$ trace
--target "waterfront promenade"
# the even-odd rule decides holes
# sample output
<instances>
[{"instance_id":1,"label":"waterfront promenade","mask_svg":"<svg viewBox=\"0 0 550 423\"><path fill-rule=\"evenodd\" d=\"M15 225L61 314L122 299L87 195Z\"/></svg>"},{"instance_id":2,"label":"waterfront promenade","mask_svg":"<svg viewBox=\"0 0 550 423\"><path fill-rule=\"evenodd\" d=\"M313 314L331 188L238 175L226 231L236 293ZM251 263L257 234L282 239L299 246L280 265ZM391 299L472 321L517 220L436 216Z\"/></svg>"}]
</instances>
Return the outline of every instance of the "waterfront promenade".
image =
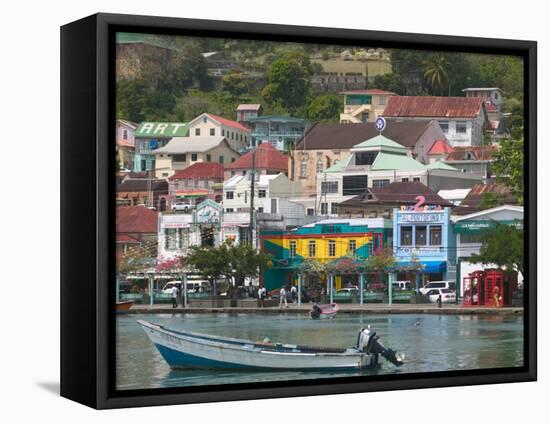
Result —
<instances>
[{"instance_id":1,"label":"waterfront promenade","mask_svg":"<svg viewBox=\"0 0 550 423\"><path fill-rule=\"evenodd\" d=\"M445 304L440 308L435 304L367 304L363 305L355 304L339 304L340 309L339 313L360 314L444 314L481 315L512 315L523 314L523 307L503 307L499 308L483 307L465 307L461 305L451 304ZM287 308L280 308L276 306L265 307L261 308L257 307L255 301L251 301L250 306L209 308L205 307L192 307L183 308L180 303L177 308L172 308L171 304L144 305L140 304L133 305L129 312L134 314L181 313L232 313L236 314L245 313L280 314L281 313L306 313L311 309L312 305L308 303L300 305L294 304L289 304Z\"/></svg>"}]
</instances>

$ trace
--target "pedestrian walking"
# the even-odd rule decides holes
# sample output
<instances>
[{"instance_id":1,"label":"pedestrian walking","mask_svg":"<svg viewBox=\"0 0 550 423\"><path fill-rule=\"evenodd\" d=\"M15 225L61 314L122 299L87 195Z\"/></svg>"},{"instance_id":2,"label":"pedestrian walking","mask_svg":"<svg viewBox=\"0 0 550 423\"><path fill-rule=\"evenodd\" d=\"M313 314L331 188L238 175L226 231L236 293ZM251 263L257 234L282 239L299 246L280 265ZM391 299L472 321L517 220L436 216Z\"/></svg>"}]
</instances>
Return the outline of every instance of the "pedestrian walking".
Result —
<instances>
[{"instance_id":1,"label":"pedestrian walking","mask_svg":"<svg viewBox=\"0 0 550 423\"><path fill-rule=\"evenodd\" d=\"M260 287L257 292L257 298L258 304L257 302L258 307L263 308L264 306L264 302L266 295L266 291L265 287Z\"/></svg>"},{"instance_id":2,"label":"pedestrian walking","mask_svg":"<svg viewBox=\"0 0 550 423\"><path fill-rule=\"evenodd\" d=\"M177 308L177 299L179 291L179 290L175 284L172 288L171 292L172 302L172 308Z\"/></svg>"},{"instance_id":3,"label":"pedestrian walking","mask_svg":"<svg viewBox=\"0 0 550 423\"><path fill-rule=\"evenodd\" d=\"M283 302L284 302L286 308L288 308L287 296L287 292L284 286L283 286L279 292L280 296L279 308L282 308Z\"/></svg>"},{"instance_id":4,"label":"pedestrian walking","mask_svg":"<svg viewBox=\"0 0 550 423\"><path fill-rule=\"evenodd\" d=\"M292 302L292 303L296 303L297 299L297 290L296 286L293 285L290 290L290 294Z\"/></svg>"}]
</instances>

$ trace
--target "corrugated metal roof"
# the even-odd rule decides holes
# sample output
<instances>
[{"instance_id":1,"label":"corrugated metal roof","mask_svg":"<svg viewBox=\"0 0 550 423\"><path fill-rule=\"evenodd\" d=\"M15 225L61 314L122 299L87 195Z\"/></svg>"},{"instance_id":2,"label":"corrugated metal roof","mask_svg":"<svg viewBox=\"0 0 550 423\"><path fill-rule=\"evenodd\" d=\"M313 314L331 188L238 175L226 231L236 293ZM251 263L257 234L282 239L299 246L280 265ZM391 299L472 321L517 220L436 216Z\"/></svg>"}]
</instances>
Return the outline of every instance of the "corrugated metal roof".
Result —
<instances>
[{"instance_id":1,"label":"corrugated metal roof","mask_svg":"<svg viewBox=\"0 0 550 423\"><path fill-rule=\"evenodd\" d=\"M394 117L457 118L473 118L477 117L481 110L484 100L480 97L447 97L425 96L391 96L382 115L386 117Z\"/></svg>"},{"instance_id":2,"label":"corrugated metal roof","mask_svg":"<svg viewBox=\"0 0 550 423\"><path fill-rule=\"evenodd\" d=\"M280 152L269 143L262 143L253 151L247 153L226 167L226 169L251 169L253 156L255 155L254 162L256 169L266 169L287 172L288 170L288 157Z\"/></svg>"},{"instance_id":3,"label":"corrugated metal roof","mask_svg":"<svg viewBox=\"0 0 550 423\"><path fill-rule=\"evenodd\" d=\"M168 179L170 180L187 179L200 178L204 179L206 178L223 180L224 174L224 169L222 164L215 162L198 162L200 163L195 163L189 166L184 169L178 171Z\"/></svg>"}]
</instances>

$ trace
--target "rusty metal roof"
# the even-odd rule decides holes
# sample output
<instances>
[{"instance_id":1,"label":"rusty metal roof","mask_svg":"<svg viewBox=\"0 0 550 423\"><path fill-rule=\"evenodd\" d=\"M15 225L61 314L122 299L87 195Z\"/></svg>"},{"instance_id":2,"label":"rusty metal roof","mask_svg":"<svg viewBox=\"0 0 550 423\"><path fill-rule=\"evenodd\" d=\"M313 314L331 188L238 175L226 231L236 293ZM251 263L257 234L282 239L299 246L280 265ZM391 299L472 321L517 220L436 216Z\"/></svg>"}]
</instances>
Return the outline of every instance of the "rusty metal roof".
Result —
<instances>
[{"instance_id":1,"label":"rusty metal roof","mask_svg":"<svg viewBox=\"0 0 550 423\"><path fill-rule=\"evenodd\" d=\"M388 117L414 117L437 118L476 118L481 111L483 103L483 99L479 97L448 97L426 96L393 96L388 99L388 103L384 111L383 116Z\"/></svg>"}]
</instances>

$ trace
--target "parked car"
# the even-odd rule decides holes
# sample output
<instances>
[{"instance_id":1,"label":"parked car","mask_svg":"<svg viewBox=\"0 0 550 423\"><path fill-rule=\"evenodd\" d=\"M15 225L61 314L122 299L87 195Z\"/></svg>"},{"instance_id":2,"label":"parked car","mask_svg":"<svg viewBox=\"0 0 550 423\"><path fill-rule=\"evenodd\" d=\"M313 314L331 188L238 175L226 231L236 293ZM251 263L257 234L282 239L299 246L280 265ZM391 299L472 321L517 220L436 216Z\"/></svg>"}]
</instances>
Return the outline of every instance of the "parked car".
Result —
<instances>
[{"instance_id":1,"label":"parked car","mask_svg":"<svg viewBox=\"0 0 550 423\"><path fill-rule=\"evenodd\" d=\"M180 211L187 212L191 210L195 207L194 205L188 202L177 202L173 204L172 203L171 210L174 211Z\"/></svg>"},{"instance_id":2,"label":"parked car","mask_svg":"<svg viewBox=\"0 0 550 423\"><path fill-rule=\"evenodd\" d=\"M193 281L189 281L186 283L187 287L187 293L204 292L209 291L210 286L208 281L199 281L195 280ZM182 282L174 280L166 283L162 289L162 292L166 294L171 294L171 291L174 285L181 291L182 287Z\"/></svg>"},{"instance_id":3,"label":"parked car","mask_svg":"<svg viewBox=\"0 0 550 423\"><path fill-rule=\"evenodd\" d=\"M410 290L411 288L411 283L408 281L396 281L392 283L392 289L395 290Z\"/></svg>"},{"instance_id":4,"label":"parked car","mask_svg":"<svg viewBox=\"0 0 550 423\"><path fill-rule=\"evenodd\" d=\"M456 303L456 294L452 290L445 288L436 288L430 290L425 294L429 299L430 303L436 303L441 294L442 303Z\"/></svg>"},{"instance_id":5,"label":"parked car","mask_svg":"<svg viewBox=\"0 0 550 423\"><path fill-rule=\"evenodd\" d=\"M359 292L359 288L356 286L352 285L348 285L338 290L337 293L348 292L352 293L356 293Z\"/></svg>"},{"instance_id":6,"label":"parked car","mask_svg":"<svg viewBox=\"0 0 550 423\"><path fill-rule=\"evenodd\" d=\"M456 282L444 281L435 281L427 283L424 287L423 287L419 289L419 290L422 295L426 295L431 289L449 289L455 291L456 289Z\"/></svg>"}]
</instances>

